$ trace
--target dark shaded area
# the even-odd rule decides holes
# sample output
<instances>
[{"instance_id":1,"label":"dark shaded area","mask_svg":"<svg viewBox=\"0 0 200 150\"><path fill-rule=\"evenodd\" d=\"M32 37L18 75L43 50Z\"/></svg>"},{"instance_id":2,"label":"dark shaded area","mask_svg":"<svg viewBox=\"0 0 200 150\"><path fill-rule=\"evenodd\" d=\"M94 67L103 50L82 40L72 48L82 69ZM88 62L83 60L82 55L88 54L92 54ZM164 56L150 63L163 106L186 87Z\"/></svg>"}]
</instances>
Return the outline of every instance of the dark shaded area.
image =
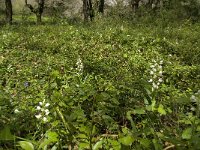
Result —
<instances>
[{"instance_id":1,"label":"dark shaded area","mask_svg":"<svg viewBox=\"0 0 200 150\"><path fill-rule=\"evenodd\" d=\"M98 12L103 13L104 13L104 10L105 0L100 0L99 3L99 5Z\"/></svg>"},{"instance_id":2,"label":"dark shaded area","mask_svg":"<svg viewBox=\"0 0 200 150\"><path fill-rule=\"evenodd\" d=\"M12 4L11 0L5 0L5 4L6 8L5 12L6 16L6 23L10 24L11 26L12 22L12 17L13 13L12 8Z\"/></svg>"}]
</instances>

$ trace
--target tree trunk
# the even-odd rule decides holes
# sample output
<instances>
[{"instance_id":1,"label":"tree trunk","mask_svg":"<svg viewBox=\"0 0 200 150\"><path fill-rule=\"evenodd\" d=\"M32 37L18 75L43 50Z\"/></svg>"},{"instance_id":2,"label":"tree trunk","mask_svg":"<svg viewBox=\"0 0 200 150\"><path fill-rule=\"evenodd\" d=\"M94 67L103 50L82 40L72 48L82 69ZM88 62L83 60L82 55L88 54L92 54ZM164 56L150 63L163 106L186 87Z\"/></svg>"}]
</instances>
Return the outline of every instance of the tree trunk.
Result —
<instances>
[{"instance_id":1,"label":"tree trunk","mask_svg":"<svg viewBox=\"0 0 200 150\"><path fill-rule=\"evenodd\" d=\"M105 0L100 0L99 3L99 7L98 12L103 14L104 12L104 6Z\"/></svg>"},{"instance_id":2,"label":"tree trunk","mask_svg":"<svg viewBox=\"0 0 200 150\"><path fill-rule=\"evenodd\" d=\"M37 20L37 24L41 24L42 20L41 18L44 8L44 0L38 0L38 11L36 13Z\"/></svg>"},{"instance_id":3,"label":"tree trunk","mask_svg":"<svg viewBox=\"0 0 200 150\"><path fill-rule=\"evenodd\" d=\"M11 0L5 0L6 12L6 21L8 24L12 24L12 14L13 16L12 8L12 4Z\"/></svg>"},{"instance_id":4,"label":"tree trunk","mask_svg":"<svg viewBox=\"0 0 200 150\"><path fill-rule=\"evenodd\" d=\"M139 5L140 0L132 0L131 3L132 8L134 13L136 13L137 9L138 11Z\"/></svg>"},{"instance_id":5,"label":"tree trunk","mask_svg":"<svg viewBox=\"0 0 200 150\"><path fill-rule=\"evenodd\" d=\"M94 16L94 13L92 5L92 0L83 0L83 7L84 21L88 22L90 16L90 20L92 21Z\"/></svg>"},{"instance_id":6,"label":"tree trunk","mask_svg":"<svg viewBox=\"0 0 200 150\"><path fill-rule=\"evenodd\" d=\"M42 22L42 15L44 8L44 4L45 0L37 0L38 6L39 7L35 8L30 4L27 3L27 0L25 0L25 4L31 11L31 12L35 13L37 21L37 24L41 24Z\"/></svg>"},{"instance_id":7,"label":"tree trunk","mask_svg":"<svg viewBox=\"0 0 200 150\"><path fill-rule=\"evenodd\" d=\"M87 5L87 0L83 0L83 11L84 17L84 21L87 22L89 17Z\"/></svg>"},{"instance_id":8,"label":"tree trunk","mask_svg":"<svg viewBox=\"0 0 200 150\"><path fill-rule=\"evenodd\" d=\"M94 12L92 2L92 0L88 0L89 5L88 8L90 19L92 21L94 17Z\"/></svg>"}]
</instances>

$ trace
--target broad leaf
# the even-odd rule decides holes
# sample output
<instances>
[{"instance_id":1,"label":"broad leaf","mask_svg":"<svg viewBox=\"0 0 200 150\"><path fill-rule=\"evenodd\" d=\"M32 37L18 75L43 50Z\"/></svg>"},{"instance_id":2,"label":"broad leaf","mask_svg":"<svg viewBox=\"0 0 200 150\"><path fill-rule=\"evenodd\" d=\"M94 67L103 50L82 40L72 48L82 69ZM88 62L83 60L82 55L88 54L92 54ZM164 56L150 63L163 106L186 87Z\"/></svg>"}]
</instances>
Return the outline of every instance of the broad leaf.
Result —
<instances>
[{"instance_id":1,"label":"broad leaf","mask_svg":"<svg viewBox=\"0 0 200 150\"><path fill-rule=\"evenodd\" d=\"M130 136L127 136L123 137L119 139L120 143L122 143L124 145L128 146L132 145L133 141L134 143L134 138Z\"/></svg>"},{"instance_id":2,"label":"broad leaf","mask_svg":"<svg viewBox=\"0 0 200 150\"><path fill-rule=\"evenodd\" d=\"M27 150L34 150L34 148L33 144L27 141L20 141L19 143L22 149Z\"/></svg>"},{"instance_id":3,"label":"broad leaf","mask_svg":"<svg viewBox=\"0 0 200 150\"><path fill-rule=\"evenodd\" d=\"M182 139L191 139L192 135L192 128L188 128L184 130L182 134Z\"/></svg>"},{"instance_id":4,"label":"broad leaf","mask_svg":"<svg viewBox=\"0 0 200 150\"><path fill-rule=\"evenodd\" d=\"M57 136L58 138L58 136L56 132L48 132L47 135L48 138L47 139L43 139L45 140L40 144L38 149L44 149L45 147L46 146L54 142L57 142L58 140Z\"/></svg>"},{"instance_id":5,"label":"broad leaf","mask_svg":"<svg viewBox=\"0 0 200 150\"><path fill-rule=\"evenodd\" d=\"M140 139L139 141L141 145L145 147L145 148L149 148L151 143L151 141L147 139Z\"/></svg>"},{"instance_id":6,"label":"broad leaf","mask_svg":"<svg viewBox=\"0 0 200 150\"><path fill-rule=\"evenodd\" d=\"M158 108L158 112L162 115L166 115L166 112L163 105L161 103Z\"/></svg>"},{"instance_id":7,"label":"broad leaf","mask_svg":"<svg viewBox=\"0 0 200 150\"><path fill-rule=\"evenodd\" d=\"M101 147L102 149L103 141L104 140L102 140L98 141L93 147L93 150L99 150Z\"/></svg>"},{"instance_id":8,"label":"broad leaf","mask_svg":"<svg viewBox=\"0 0 200 150\"><path fill-rule=\"evenodd\" d=\"M134 112L136 114L145 114L145 110L141 108L142 109L135 109Z\"/></svg>"},{"instance_id":9,"label":"broad leaf","mask_svg":"<svg viewBox=\"0 0 200 150\"><path fill-rule=\"evenodd\" d=\"M2 130L0 132L0 140L13 140L14 138L15 137L11 134L9 126L7 126Z\"/></svg>"}]
</instances>

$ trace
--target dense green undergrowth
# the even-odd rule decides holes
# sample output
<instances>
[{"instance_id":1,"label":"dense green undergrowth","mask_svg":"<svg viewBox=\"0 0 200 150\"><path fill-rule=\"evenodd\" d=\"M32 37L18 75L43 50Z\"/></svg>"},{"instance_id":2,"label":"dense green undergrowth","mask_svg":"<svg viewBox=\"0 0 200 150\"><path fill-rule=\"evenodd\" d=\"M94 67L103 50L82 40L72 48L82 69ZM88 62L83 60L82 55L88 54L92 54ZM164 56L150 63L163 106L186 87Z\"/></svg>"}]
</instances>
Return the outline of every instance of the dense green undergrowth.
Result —
<instances>
[{"instance_id":1,"label":"dense green undergrowth","mask_svg":"<svg viewBox=\"0 0 200 150\"><path fill-rule=\"evenodd\" d=\"M115 150L150 149L181 149L199 149L200 141L200 44L200 24L192 24L188 21L175 24L167 24L157 23L147 24L109 20L97 21L90 24L70 24L63 22L59 24L43 25L39 26L24 24L9 26L3 26L0 30L0 73L1 77L0 94L0 149L24 149L28 150L39 149L111 149Z\"/></svg>"}]
</instances>

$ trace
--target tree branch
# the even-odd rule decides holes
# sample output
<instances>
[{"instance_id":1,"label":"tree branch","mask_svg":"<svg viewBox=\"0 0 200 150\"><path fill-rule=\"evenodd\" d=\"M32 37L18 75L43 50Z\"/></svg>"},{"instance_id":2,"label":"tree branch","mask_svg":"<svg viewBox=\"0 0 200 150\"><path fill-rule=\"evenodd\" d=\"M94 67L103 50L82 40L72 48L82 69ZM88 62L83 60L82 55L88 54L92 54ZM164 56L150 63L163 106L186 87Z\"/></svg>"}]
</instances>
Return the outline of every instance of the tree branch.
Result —
<instances>
[{"instance_id":1,"label":"tree branch","mask_svg":"<svg viewBox=\"0 0 200 150\"><path fill-rule=\"evenodd\" d=\"M31 11L31 12L36 13L36 9L34 9L34 7L30 4L28 4L27 0L25 0L25 6L29 8Z\"/></svg>"}]
</instances>

